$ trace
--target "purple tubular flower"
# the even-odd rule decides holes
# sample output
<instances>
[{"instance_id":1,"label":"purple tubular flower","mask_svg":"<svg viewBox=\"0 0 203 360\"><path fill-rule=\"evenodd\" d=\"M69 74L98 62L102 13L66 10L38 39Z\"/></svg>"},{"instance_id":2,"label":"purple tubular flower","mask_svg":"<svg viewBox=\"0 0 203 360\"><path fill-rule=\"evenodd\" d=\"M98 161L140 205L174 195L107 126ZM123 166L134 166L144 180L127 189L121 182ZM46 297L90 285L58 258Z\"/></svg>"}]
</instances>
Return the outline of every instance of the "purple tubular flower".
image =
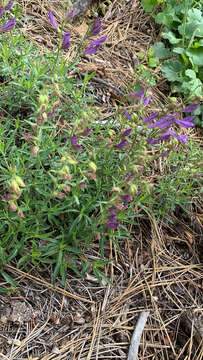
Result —
<instances>
[{"instance_id":1,"label":"purple tubular flower","mask_svg":"<svg viewBox=\"0 0 203 360\"><path fill-rule=\"evenodd\" d=\"M158 116L158 112L156 112L154 113L145 119L143 120L143 124L145 124L149 122Z\"/></svg>"},{"instance_id":2,"label":"purple tubular flower","mask_svg":"<svg viewBox=\"0 0 203 360\"><path fill-rule=\"evenodd\" d=\"M130 127L129 129L125 130L122 134L121 136L124 137L129 136L131 134L132 130Z\"/></svg>"},{"instance_id":3,"label":"purple tubular flower","mask_svg":"<svg viewBox=\"0 0 203 360\"><path fill-rule=\"evenodd\" d=\"M108 216L109 221L112 222L117 222L118 219L117 215L113 214L112 214Z\"/></svg>"},{"instance_id":4,"label":"purple tubular flower","mask_svg":"<svg viewBox=\"0 0 203 360\"><path fill-rule=\"evenodd\" d=\"M149 96L148 96L144 99L143 104L144 106L148 105L151 99L151 95Z\"/></svg>"},{"instance_id":5,"label":"purple tubular flower","mask_svg":"<svg viewBox=\"0 0 203 360\"><path fill-rule=\"evenodd\" d=\"M90 55L95 54L97 50L98 50L100 46L107 38L107 36L105 36L101 38L93 41L91 41L89 46L86 50L84 54L86 55Z\"/></svg>"},{"instance_id":6,"label":"purple tubular flower","mask_svg":"<svg viewBox=\"0 0 203 360\"><path fill-rule=\"evenodd\" d=\"M57 25L52 12L50 10L49 14L49 18L51 23L56 30L57 30Z\"/></svg>"},{"instance_id":7,"label":"purple tubular flower","mask_svg":"<svg viewBox=\"0 0 203 360\"><path fill-rule=\"evenodd\" d=\"M110 221L106 223L106 226L113 230L117 230L118 226L119 228L120 223L118 222L110 222Z\"/></svg>"},{"instance_id":8,"label":"purple tubular flower","mask_svg":"<svg viewBox=\"0 0 203 360\"><path fill-rule=\"evenodd\" d=\"M122 195L122 199L124 203L127 203L131 201L131 196L128 194L124 195Z\"/></svg>"},{"instance_id":9,"label":"purple tubular flower","mask_svg":"<svg viewBox=\"0 0 203 360\"><path fill-rule=\"evenodd\" d=\"M125 138L123 141L116 145L115 146L116 149L120 149L124 148L127 144L127 140Z\"/></svg>"},{"instance_id":10,"label":"purple tubular flower","mask_svg":"<svg viewBox=\"0 0 203 360\"><path fill-rule=\"evenodd\" d=\"M145 89L142 89L138 92L132 92L131 95L132 96L138 99L139 99L139 104L141 104L145 93Z\"/></svg>"},{"instance_id":11,"label":"purple tubular flower","mask_svg":"<svg viewBox=\"0 0 203 360\"><path fill-rule=\"evenodd\" d=\"M123 176L124 180L129 180L133 178L134 176L134 174L132 173L127 173Z\"/></svg>"},{"instance_id":12,"label":"purple tubular flower","mask_svg":"<svg viewBox=\"0 0 203 360\"><path fill-rule=\"evenodd\" d=\"M10 0L6 6L5 5L5 10L9 10L12 6L13 4L13 0Z\"/></svg>"},{"instance_id":13,"label":"purple tubular flower","mask_svg":"<svg viewBox=\"0 0 203 360\"><path fill-rule=\"evenodd\" d=\"M148 139L147 143L150 144L156 144L160 141L159 140L154 138L155 137L152 137Z\"/></svg>"},{"instance_id":14,"label":"purple tubular flower","mask_svg":"<svg viewBox=\"0 0 203 360\"><path fill-rule=\"evenodd\" d=\"M188 140L188 137L184 135L177 135L177 133L171 130L169 130L170 135L171 135L178 140L184 143L185 145Z\"/></svg>"},{"instance_id":15,"label":"purple tubular flower","mask_svg":"<svg viewBox=\"0 0 203 360\"><path fill-rule=\"evenodd\" d=\"M73 150L77 152L78 151L82 150L83 149L82 145L80 145L76 144L72 146Z\"/></svg>"},{"instance_id":16,"label":"purple tubular flower","mask_svg":"<svg viewBox=\"0 0 203 360\"><path fill-rule=\"evenodd\" d=\"M176 120L177 119L173 118L172 119L167 115L165 116L164 117L160 119L156 122L152 124L148 125L148 128L152 128L156 127L163 128L169 128Z\"/></svg>"},{"instance_id":17,"label":"purple tubular flower","mask_svg":"<svg viewBox=\"0 0 203 360\"><path fill-rule=\"evenodd\" d=\"M182 112L187 112L185 113L190 112L195 110L200 106L199 102L198 104L190 105L183 109L182 108Z\"/></svg>"},{"instance_id":18,"label":"purple tubular flower","mask_svg":"<svg viewBox=\"0 0 203 360\"><path fill-rule=\"evenodd\" d=\"M115 214L115 213L117 210L115 206L111 206L109 209L109 211L111 214Z\"/></svg>"},{"instance_id":19,"label":"purple tubular flower","mask_svg":"<svg viewBox=\"0 0 203 360\"><path fill-rule=\"evenodd\" d=\"M0 9L0 17L2 17L4 13L4 9L5 10L3 6L1 6Z\"/></svg>"},{"instance_id":20,"label":"purple tubular flower","mask_svg":"<svg viewBox=\"0 0 203 360\"><path fill-rule=\"evenodd\" d=\"M126 119L131 120L131 116L127 110L124 110L124 115Z\"/></svg>"},{"instance_id":21,"label":"purple tubular flower","mask_svg":"<svg viewBox=\"0 0 203 360\"><path fill-rule=\"evenodd\" d=\"M72 10L67 12L66 15L66 20L69 21L72 19L75 14L75 10L73 8Z\"/></svg>"},{"instance_id":22,"label":"purple tubular flower","mask_svg":"<svg viewBox=\"0 0 203 360\"><path fill-rule=\"evenodd\" d=\"M102 20L101 18L97 18L96 20L95 18L95 21L90 33L90 36L94 36L97 35L101 32L102 26Z\"/></svg>"},{"instance_id":23,"label":"purple tubular flower","mask_svg":"<svg viewBox=\"0 0 203 360\"><path fill-rule=\"evenodd\" d=\"M2 32L10 30L14 27L15 21L15 16L14 18L8 21L7 24L4 25L0 30L0 32Z\"/></svg>"},{"instance_id":24,"label":"purple tubular flower","mask_svg":"<svg viewBox=\"0 0 203 360\"><path fill-rule=\"evenodd\" d=\"M84 136L88 136L89 134L92 130L91 128L86 128L80 135Z\"/></svg>"},{"instance_id":25,"label":"purple tubular flower","mask_svg":"<svg viewBox=\"0 0 203 360\"><path fill-rule=\"evenodd\" d=\"M66 32L63 37L62 48L63 49L65 50L69 48L70 47L70 43L69 39L70 41L70 36L72 36L68 33L70 32Z\"/></svg>"},{"instance_id":26,"label":"purple tubular flower","mask_svg":"<svg viewBox=\"0 0 203 360\"><path fill-rule=\"evenodd\" d=\"M70 141L72 145L76 145L78 141L78 137L76 135L72 135L74 136L70 137Z\"/></svg>"},{"instance_id":27,"label":"purple tubular flower","mask_svg":"<svg viewBox=\"0 0 203 360\"><path fill-rule=\"evenodd\" d=\"M194 127L196 125L190 121L195 117L195 115L191 115L189 116L188 116L180 120L176 120L176 123L181 126L186 128L190 127Z\"/></svg>"}]
</instances>

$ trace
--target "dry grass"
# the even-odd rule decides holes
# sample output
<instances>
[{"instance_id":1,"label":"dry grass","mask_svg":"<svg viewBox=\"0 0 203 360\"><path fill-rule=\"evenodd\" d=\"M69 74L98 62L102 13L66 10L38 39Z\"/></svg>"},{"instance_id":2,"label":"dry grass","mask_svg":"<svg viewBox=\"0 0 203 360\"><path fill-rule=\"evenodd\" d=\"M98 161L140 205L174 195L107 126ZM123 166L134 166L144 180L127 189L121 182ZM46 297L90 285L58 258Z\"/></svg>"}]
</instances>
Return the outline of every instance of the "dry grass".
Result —
<instances>
[{"instance_id":1,"label":"dry grass","mask_svg":"<svg viewBox=\"0 0 203 360\"><path fill-rule=\"evenodd\" d=\"M50 282L51 266L40 270L33 268L27 274L10 265L6 266L6 271L19 285L18 289L9 296L0 295L0 359L15 360L24 359L59 360L83 360L126 359L132 334L140 312L149 310L150 314L142 338L139 354L139 360L201 360L203 347L202 284L201 247L200 242L201 230L201 204L192 209L187 219L180 219L179 215L172 214L174 225L167 223L157 224L155 219L143 219L134 226L134 237L118 240L121 250L119 254L112 242L105 248L106 258L115 258L114 262L105 267L106 274L115 285L111 287L105 283L99 285L91 273L83 280L69 273L66 289L62 289L60 281L54 287ZM81 61L80 68L91 64L103 70L103 79L125 92L134 79L132 56L139 50L146 51L158 35L141 8L134 1L114 0L104 17L104 26L102 35L108 35L107 43L96 56ZM31 18L24 23L23 34L36 43L43 52L43 44L52 49L57 41L57 37L48 20L48 10L52 9L57 20L60 21L61 13L56 1L34 0L17 0L23 8L23 13ZM83 23L68 25L72 35L72 43L77 44L80 40L79 32L90 20L87 13ZM154 89L154 103L160 105L166 101L164 94L164 83L160 79L159 86ZM108 106L100 105L105 114L110 112L117 106L107 87ZM90 252L83 256L93 259L98 257L98 248L96 243ZM74 48L65 55L70 59L74 56ZM159 171L164 171L159 163Z\"/></svg>"}]
</instances>

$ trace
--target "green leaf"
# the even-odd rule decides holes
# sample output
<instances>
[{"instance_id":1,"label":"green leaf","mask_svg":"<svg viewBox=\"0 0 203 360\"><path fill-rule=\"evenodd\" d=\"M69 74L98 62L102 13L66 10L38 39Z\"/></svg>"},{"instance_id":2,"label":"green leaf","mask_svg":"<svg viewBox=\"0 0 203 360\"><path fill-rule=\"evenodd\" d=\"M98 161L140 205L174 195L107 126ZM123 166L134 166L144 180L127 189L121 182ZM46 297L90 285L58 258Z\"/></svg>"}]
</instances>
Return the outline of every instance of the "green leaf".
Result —
<instances>
[{"instance_id":1,"label":"green leaf","mask_svg":"<svg viewBox=\"0 0 203 360\"><path fill-rule=\"evenodd\" d=\"M163 30L162 36L164 39L168 39L171 44L175 45L181 42L181 38L176 38L176 37L173 32L168 29L167 28L164 32Z\"/></svg>"},{"instance_id":2,"label":"green leaf","mask_svg":"<svg viewBox=\"0 0 203 360\"><path fill-rule=\"evenodd\" d=\"M0 272L2 276L3 276L6 281L14 287L17 287L17 284L5 271L1 270Z\"/></svg>"},{"instance_id":3,"label":"green leaf","mask_svg":"<svg viewBox=\"0 0 203 360\"><path fill-rule=\"evenodd\" d=\"M160 59L153 57L155 58L150 58L148 62L148 65L151 67L157 67L159 60Z\"/></svg>"},{"instance_id":4,"label":"green leaf","mask_svg":"<svg viewBox=\"0 0 203 360\"><path fill-rule=\"evenodd\" d=\"M185 52L184 48L180 47L175 47L174 49L173 47L173 52L179 54L184 54Z\"/></svg>"},{"instance_id":5,"label":"green leaf","mask_svg":"<svg viewBox=\"0 0 203 360\"><path fill-rule=\"evenodd\" d=\"M159 1L157 0L142 0L141 5L142 3L142 6L147 13L149 13L158 5Z\"/></svg>"},{"instance_id":6,"label":"green leaf","mask_svg":"<svg viewBox=\"0 0 203 360\"><path fill-rule=\"evenodd\" d=\"M168 5L164 10L163 12L159 12L156 16L154 16L155 21L159 24L161 24L165 25L169 27L172 25L175 14L175 9L170 5Z\"/></svg>"},{"instance_id":7,"label":"green leaf","mask_svg":"<svg viewBox=\"0 0 203 360\"><path fill-rule=\"evenodd\" d=\"M166 60L162 65L162 72L164 77L165 77L170 81L176 81L180 80L181 76L181 71L183 70L183 66L181 62L177 60Z\"/></svg>"},{"instance_id":8,"label":"green leaf","mask_svg":"<svg viewBox=\"0 0 203 360\"><path fill-rule=\"evenodd\" d=\"M154 51L153 56L158 58L161 59L168 57L170 55L170 51L167 49L165 47L164 43L160 42L158 42L154 44L153 49Z\"/></svg>"},{"instance_id":9,"label":"green leaf","mask_svg":"<svg viewBox=\"0 0 203 360\"><path fill-rule=\"evenodd\" d=\"M187 50L186 49L186 54L191 58L192 58L193 63L198 66L203 66L203 47L201 47L194 49L195 48L191 48Z\"/></svg>"},{"instance_id":10,"label":"green leaf","mask_svg":"<svg viewBox=\"0 0 203 360\"><path fill-rule=\"evenodd\" d=\"M196 74L194 70L189 69L188 68L185 72L186 75L192 79L196 79Z\"/></svg>"}]
</instances>

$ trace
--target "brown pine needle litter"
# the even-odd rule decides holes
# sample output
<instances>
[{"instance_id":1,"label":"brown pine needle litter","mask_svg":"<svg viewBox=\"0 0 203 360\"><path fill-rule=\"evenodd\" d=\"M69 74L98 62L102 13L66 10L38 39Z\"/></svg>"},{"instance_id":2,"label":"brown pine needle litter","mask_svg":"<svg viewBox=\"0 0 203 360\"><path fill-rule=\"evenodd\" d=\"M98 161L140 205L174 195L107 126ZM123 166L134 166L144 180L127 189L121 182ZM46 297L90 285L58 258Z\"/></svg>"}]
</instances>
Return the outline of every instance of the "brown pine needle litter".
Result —
<instances>
[{"instance_id":1,"label":"brown pine needle litter","mask_svg":"<svg viewBox=\"0 0 203 360\"><path fill-rule=\"evenodd\" d=\"M7 265L5 269L18 285L17 290L9 295L0 295L0 359L4 360L60 360L94 360L127 359L132 336L141 313L149 313L140 341L137 360L201 360L203 349L203 294L201 254L199 244L202 232L201 223L201 202L194 213L192 207L187 219L182 219L176 214L171 214L174 224L165 222L159 227L155 219L142 219L136 228L132 238L118 240L122 252L118 253L112 242L105 249L106 258L115 258L114 262L105 267L106 275L115 285L111 287L105 283L99 284L94 276L89 276L84 280L72 274L68 275L67 288L63 289L59 280L55 287L51 284L49 266L40 272L33 267L28 274L19 270L12 265ZM108 35L108 41L94 57L82 59L79 66L82 73L87 67L94 66L100 78L125 93L134 78L134 68L133 57L137 51L147 52L148 48L157 40L158 35L152 20L144 12L138 2L129 0L113 0L103 19L104 24L101 36ZM57 1L41 0L17 0L27 19L23 24L23 34L37 45L42 52L44 45L52 51L57 42L57 35L52 28L48 18L48 13L51 9L59 23L61 18L61 10ZM99 83L93 85L97 97L106 97L101 106L104 118L117 107L109 87ZM153 107L160 106L166 102L167 84L157 72L158 86L153 89ZM80 41L80 30L91 22L88 13L84 18L66 27L71 33L71 41L77 45ZM84 256L98 258L98 247L94 246L91 252ZM198 141L202 140L194 130L188 130ZM65 54L70 61L73 57L74 53ZM163 174L162 163L156 165Z\"/></svg>"}]
</instances>

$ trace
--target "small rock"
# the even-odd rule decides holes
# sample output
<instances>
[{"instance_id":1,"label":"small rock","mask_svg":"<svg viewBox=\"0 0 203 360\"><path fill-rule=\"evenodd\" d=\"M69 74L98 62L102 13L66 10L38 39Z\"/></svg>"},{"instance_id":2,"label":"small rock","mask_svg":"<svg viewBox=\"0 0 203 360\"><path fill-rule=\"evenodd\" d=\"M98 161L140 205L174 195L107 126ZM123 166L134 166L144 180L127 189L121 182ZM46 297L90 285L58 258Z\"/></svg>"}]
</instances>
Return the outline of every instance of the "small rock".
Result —
<instances>
[{"instance_id":1,"label":"small rock","mask_svg":"<svg viewBox=\"0 0 203 360\"><path fill-rule=\"evenodd\" d=\"M75 12L74 16L77 16L85 13L92 0L71 0L72 6L73 4L73 10L74 8Z\"/></svg>"}]
</instances>

